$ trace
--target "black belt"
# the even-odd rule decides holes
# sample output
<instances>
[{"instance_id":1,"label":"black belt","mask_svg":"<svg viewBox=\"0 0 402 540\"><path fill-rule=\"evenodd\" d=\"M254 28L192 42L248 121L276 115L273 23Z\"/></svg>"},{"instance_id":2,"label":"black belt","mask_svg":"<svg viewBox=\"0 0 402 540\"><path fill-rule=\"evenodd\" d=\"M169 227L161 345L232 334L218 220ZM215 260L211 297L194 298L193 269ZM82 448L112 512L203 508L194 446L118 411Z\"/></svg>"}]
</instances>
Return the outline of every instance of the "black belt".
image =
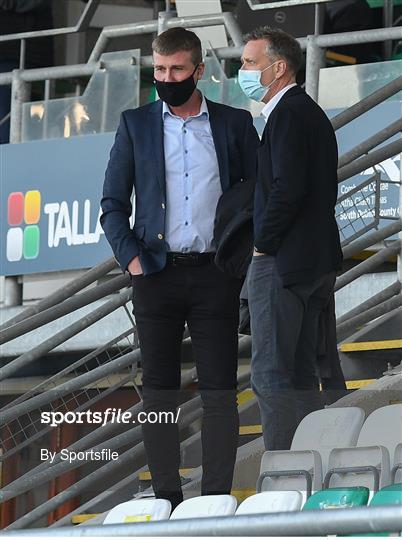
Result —
<instances>
[{"instance_id":1,"label":"black belt","mask_svg":"<svg viewBox=\"0 0 402 540\"><path fill-rule=\"evenodd\" d=\"M204 253L194 252L183 253L181 252L167 252L167 262L172 264L175 266L200 266L205 265L212 262L215 256L215 252L202 252Z\"/></svg>"}]
</instances>

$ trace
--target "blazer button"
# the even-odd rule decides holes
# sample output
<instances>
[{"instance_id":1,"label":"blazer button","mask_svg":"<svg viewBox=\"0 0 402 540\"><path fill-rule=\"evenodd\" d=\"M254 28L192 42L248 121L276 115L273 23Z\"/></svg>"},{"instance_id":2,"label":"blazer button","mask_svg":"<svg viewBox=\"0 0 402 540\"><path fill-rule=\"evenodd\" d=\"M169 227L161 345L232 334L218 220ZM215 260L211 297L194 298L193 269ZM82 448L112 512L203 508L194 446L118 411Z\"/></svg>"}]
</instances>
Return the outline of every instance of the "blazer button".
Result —
<instances>
[{"instance_id":1,"label":"blazer button","mask_svg":"<svg viewBox=\"0 0 402 540\"><path fill-rule=\"evenodd\" d=\"M163 234L159 233L158 235L158 239L161 240L163 239Z\"/></svg>"},{"instance_id":2,"label":"blazer button","mask_svg":"<svg viewBox=\"0 0 402 540\"><path fill-rule=\"evenodd\" d=\"M161 205L162 209L165 209L165 203L162 203Z\"/></svg>"}]
</instances>

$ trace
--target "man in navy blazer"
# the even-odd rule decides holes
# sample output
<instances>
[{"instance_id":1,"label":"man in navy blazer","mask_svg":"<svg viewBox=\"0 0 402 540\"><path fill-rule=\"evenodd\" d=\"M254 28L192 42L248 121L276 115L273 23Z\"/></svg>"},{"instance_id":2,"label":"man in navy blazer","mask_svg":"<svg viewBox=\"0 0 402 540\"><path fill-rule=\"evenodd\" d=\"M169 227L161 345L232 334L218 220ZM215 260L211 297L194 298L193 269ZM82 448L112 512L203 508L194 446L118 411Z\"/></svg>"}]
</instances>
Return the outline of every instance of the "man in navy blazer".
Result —
<instances>
[{"instance_id":1,"label":"man in navy blazer","mask_svg":"<svg viewBox=\"0 0 402 540\"><path fill-rule=\"evenodd\" d=\"M215 213L219 197L240 181L255 181L256 151L259 141L249 112L209 101L195 88L204 71L200 41L194 33L181 28L170 28L153 41L154 81L160 100L122 114L106 173L103 192L101 224L121 268L132 275L133 305L142 358L143 407L146 413L176 412L181 370L181 345L185 322L189 329L198 376L198 386L203 403L202 448L202 494L230 494L237 448L238 418L236 399L239 295L242 279L224 274L214 263L216 247L213 241ZM156 497L169 499L174 507L183 500L179 473L180 447L178 425L161 420L157 423L146 422L143 426L144 442ZM134 190L135 226L130 228L129 220L132 210L131 195Z\"/></svg>"},{"instance_id":2,"label":"man in navy blazer","mask_svg":"<svg viewBox=\"0 0 402 540\"><path fill-rule=\"evenodd\" d=\"M302 53L299 43L291 36L280 30L262 26L246 36L242 59L242 68L239 72L239 84L249 97L265 103L262 114L267 122L257 154L258 170L254 209L254 253L248 274L248 297L251 320L252 350L252 385L257 395L261 412L264 440L267 450L289 449L298 423L308 413L323 406L317 374L317 364L320 316L333 299L335 276L343 260L335 214L337 195L337 144L333 128L325 113L296 83L296 74L302 63ZM335 325L335 318L328 317L329 324Z\"/></svg>"}]
</instances>

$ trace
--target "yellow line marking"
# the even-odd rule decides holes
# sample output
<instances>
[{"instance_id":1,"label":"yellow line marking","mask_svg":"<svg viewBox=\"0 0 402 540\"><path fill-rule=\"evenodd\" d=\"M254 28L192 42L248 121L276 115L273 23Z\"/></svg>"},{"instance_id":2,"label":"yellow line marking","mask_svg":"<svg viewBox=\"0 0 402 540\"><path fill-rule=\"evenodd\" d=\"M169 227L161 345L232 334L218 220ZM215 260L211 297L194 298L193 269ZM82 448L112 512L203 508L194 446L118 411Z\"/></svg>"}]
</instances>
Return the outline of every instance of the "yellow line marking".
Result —
<instances>
[{"instance_id":1,"label":"yellow line marking","mask_svg":"<svg viewBox=\"0 0 402 540\"><path fill-rule=\"evenodd\" d=\"M262 432L262 426L260 425L248 425L246 426L240 426L239 429L239 435L244 435L261 434Z\"/></svg>"},{"instance_id":2,"label":"yellow line marking","mask_svg":"<svg viewBox=\"0 0 402 540\"><path fill-rule=\"evenodd\" d=\"M373 341L363 342L345 343L340 346L340 352L350 352L365 351L378 350L397 349L402 348L402 339L397 339L395 340Z\"/></svg>"},{"instance_id":3,"label":"yellow line marking","mask_svg":"<svg viewBox=\"0 0 402 540\"><path fill-rule=\"evenodd\" d=\"M368 380L357 380L347 381L346 384L348 390L357 389L364 387L375 382L375 379L370 379Z\"/></svg>"},{"instance_id":4,"label":"yellow line marking","mask_svg":"<svg viewBox=\"0 0 402 540\"><path fill-rule=\"evenodd\" d=\"M255 396L254 392L250 389L245 389L237 395L238 406L239 405L240 406L246 403L255 397Z\"/></svg>"},{"instance_id":5,"label":"yellow line marking","mask_svg":"<svg viewBox=\"0 0 402 540\"><path fill-rule=\"evenodd\" d=\"M347 64L356 64L358 60L354 57L334 52L335 51L327 51L326 54L326 58L332 60L343 62Z\"/></svg>"},{"instance_id":6,"label":"yellow line marking","mask_svg":"<svg viewBox=\"0 0 402 540\"><path fill-rule=\"evenodd\" d=\"M242 501L243 501L250 496L255 494L256 492L255 488L243 488L245 489L233 490L231 491L231 495L235 496L239 505Z\"/></svg>"},{"instance_id":7,"label":"yellow line marking","mask_svg":"<svg viewBox=\"0 0 402 540\"><path fill-rule=\"evenodd\" d=\"M151 480L151 474L149 470L147 471L143 471L139 473L139 480L142 481L146 481ZM182 475L186 474L193 470L192 468L181 468L183 469L179 469L179 473Z\"/></svg>"},{"instance_id":8,"label":"yellow line marking","mask_svg":"<svg viewBox=\"0 0 402 540\"><path fill-rule=\"evenodd\" d=\"M101 514L95 513L97 514L85 514L72 516L71 520L72 524L79 524L84 522L95 517L99 516Z\"/></svg>"}]
</instances>

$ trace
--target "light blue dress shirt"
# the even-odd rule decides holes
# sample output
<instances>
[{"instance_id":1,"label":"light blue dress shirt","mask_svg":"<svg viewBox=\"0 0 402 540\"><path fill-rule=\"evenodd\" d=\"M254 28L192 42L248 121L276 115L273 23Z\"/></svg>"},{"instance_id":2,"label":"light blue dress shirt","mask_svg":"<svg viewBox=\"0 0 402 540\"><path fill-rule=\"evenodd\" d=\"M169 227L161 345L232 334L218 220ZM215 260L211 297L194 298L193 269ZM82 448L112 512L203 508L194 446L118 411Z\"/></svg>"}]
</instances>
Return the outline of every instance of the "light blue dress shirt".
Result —
<instances>
[{"instance_id":1,"label":"light blue dress shirt","mask_svg":"<svg viewBox=\"0 0 402 540\"><path fill-rule=\"evenodd\" d=\"M217 158L209 120L209 114L205 99L203 96L199 113L184 120L171 112L167 104L163 103L164 146L166 189L166 209L165 238L170 251L183 252L201 252L212 251L213 227L217 203L222 191Z\"/></svg>"}]
</instances>

